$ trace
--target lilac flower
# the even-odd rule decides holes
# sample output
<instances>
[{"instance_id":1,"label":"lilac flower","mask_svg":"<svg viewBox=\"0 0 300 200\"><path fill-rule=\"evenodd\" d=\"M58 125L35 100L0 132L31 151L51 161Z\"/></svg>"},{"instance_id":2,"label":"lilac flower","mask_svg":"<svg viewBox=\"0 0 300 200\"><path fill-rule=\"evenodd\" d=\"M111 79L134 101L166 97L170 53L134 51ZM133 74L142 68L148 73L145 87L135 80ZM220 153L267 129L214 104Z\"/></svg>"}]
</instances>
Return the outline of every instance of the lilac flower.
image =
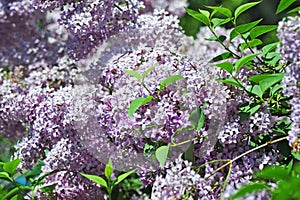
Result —
<instances>
[{"instance_id":1,"label":"lilac flower","mask_svg":"<svg viewBox=\"0 0 300 200\"><path fill-rule=\"evenodd\" d=\"M37 11L33 9L30 10L26 7L30 7L26 1L14 1L12 2L7 2L1 3L2 7L1 9L3 14L0 15L0 33L2 36L0 40L0 64L3 66L28 65L35 62L44 60L45 61L52 64L56 62L59 56L61 56L63 52L62 44L53 41L47 40L51 37L51 33L47 31L43 32L39 31L37 26L35 20L45 17ZM27 11L31 11L28 14Z\"/></svg>"},{"instance_id":2,"label":"lilac flower","mask_svg":"<svg viewBox=\"0 0 300 200\"><path fill-rule=\"evenodd\" d=\"M161 175L157 176L152 189L151 199L155 200L182 199L192 199L196 192L199 188L200 185L204 185L204 180L201 179L200 175L195 172L191 167L191 163L180 158L179 158L174 161L175 162L168 165L170 166L166 166L166 171L164 176Z\"/></svg>"},{"instance_id":3,"label":"lilac flower","mask_svg":"<svg viewBox=\"0 0 300 200\"><path fill-rule=\"evenodd\" d=\"M292 106L292 112L291 116L292 124L292 130L288 134L288 140L290 145L294 150L296 152L300 152L300 147L299 143L300 133L300 89L299 85L300 79L300 53L299 49L300 39L299 35L300 35L299 29L300 25L300 19L297 15L296 17L289 17L280 22L279 23L278 32L278 36L282 44L279 49L281 54L283 58L290 62L286 69L286 75L283 80L284 94L294 98L290 102Z\"/></svg>"},{"instance_id":4,"label":"lilac flower","mask_svg":"<svg viewBox=\"0 0 300 200\"><path fill-rule=\"evenodd\" d=\"M142 11L145 12L152 12L156 9L162 9L167 11L172 14L180 17L180 16L184 15L185 11L185 9L184 8L188 6L188 2L184 0L164 0L166 1L160 0L141 0L144 2L145 6L145 10Z\"/></svg>"},{"instance_id":5,"label":"lilac flower","mask_svg":"<svg viewBox=\"0 0 300 200\"><path fill-rule=\"evenodd\" d=\"M42 1L36 0L32 2L35 7L40 8L44 11L52 10L59 7L64 8L64 10L61 14L59 21L61 25L67 29L70 35L67 45L67 51L70 56L76 60L82 59L86 57L99 45L113 35L133 27L137 17L138 11L142 5L142 4L135 0L127 1L114 0L114 1L101 0L91 1Z\"/></svg>"}]
</instances>

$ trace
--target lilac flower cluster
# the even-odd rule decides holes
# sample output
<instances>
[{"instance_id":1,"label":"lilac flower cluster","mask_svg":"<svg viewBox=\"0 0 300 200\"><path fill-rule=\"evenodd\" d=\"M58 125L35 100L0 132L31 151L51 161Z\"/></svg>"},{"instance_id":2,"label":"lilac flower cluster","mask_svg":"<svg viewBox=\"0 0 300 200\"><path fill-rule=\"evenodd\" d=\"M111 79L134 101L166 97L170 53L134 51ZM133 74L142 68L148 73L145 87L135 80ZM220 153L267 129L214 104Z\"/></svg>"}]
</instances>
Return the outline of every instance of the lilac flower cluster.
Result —
<instances>
[{"instance_id":1,"label":"lilac flower cluster","mask_svg":"<svg viewBox=\"0 0 300 200\"><path fill-rule=\"evenodd\" d=\"M280 22L279 23L278 32L278 36L282 44L279 49L281 54L283 58L290 62L286 69L286 75L283 80L284 92L287 96L293 97L290 102L292 106L292 112L291 116L292 124L292 129L289 133L289 143L291 147L293 147L294 151L300 153L300 92L300 53L299 49L300 45L300 30L299 32L300 24L300 20L299 15L295 17L289 17Z\"/></svg>"},{"instance_id":2,"label":"lilac flower cluster","mask_svg":"<svg viewBox=\"0 0 300 200\"><path fill-rule=\"evenodd\" d=\"M184 15L185 11L184 8L188 6L188 2L185 0L146 0L141 0L143 1L145 5L145 10L144 8L143 12L152 12L156 9L160 9L165 10L172 14L177 16L181 16Z\"/></svg>"},{"instance_id":3,"label":"lilac flower cluster","mask_svg":"<svg viewBox=\"0 0 300 200\"><path fill-rule=\"evenodd\" d=\"M31 8L27 1L14 1L10 2L2 1L0 3L0 33L2 36L0 39L0 65L4 67L5 66L26 65L37 62L43 60L47 62L52 64L56 62L59 56L62 56L63 52L63 45L54 40L51 40L52 35L47 31L42 32L38 30L38 26L36 23L36 21L44 17L41 13Z\"/></svg>"},{"instance_id":4,"label":"lilac flower cluster","mask_svg":"<svg viewBox=\"0 0 300 200\"><path fill-rule=\"evenodd\" d=\"M111 1L104 0L88 1L48 1L33 0L33 6L41 9L44 11L51 11L57 8L61 8L65 10L60 15L59 22L69 33L69 39L67 43L67 52L69 56L76 60L82 59L88 56L97 46L101 44L111 36L133 27L137 17L139 9L142 9L142 4L136 0L126 1L117 0Z\"/></svg>"},{"instance_id":5,"label":"lilac flower cluster","mask_svg":"<svg viewBox=\"0 0 300 200\"><path fill-rule=\"evenodd\" d=\"M81 172L103 176L104 165L111 156L116 170L138 169L138 176L146 186L152 184L151 199L208 199L227 198L243 185L251 181L254 171L279 162L281 158L276 148L267 148L252 152L215 173L225 160L233 159L254 147L251 142L256 142L261 135L270 135L274 120L266 105L261 107L251 116L242 120L238 109L253 99L242 90L232 86L225 86L215 79L229 76L219 69L212 66L208 61L217 55L225 51L220 44L209 42L203 38L211 37L207 28L201 28L197 39L186 37L178 24L178 18L168 13L181 15L186 1L144 1L146 8L142 15L139 11L143 4L136 0L92 1L32 0L28 1L0 1L0 31L6 29L3 33L5 39L0 39L0 66L9 66L4 69L0 68L0 133L16 142L14 156L22 159L21 168L30 169L40 161L44 163L40 176L58 170L44 180L44 186L55 185L53 193L49 196L39 188L34 192L38 199L107 199L100 187L80 175ZM300 152L299 127L300 122L299 61L299 18L295 17L281 23L278 30L279 37L282 42L281 52L283 57L291 63L287 69L287 75L284 81L286 94L292 97L293 111L291 117L293 121L293 129L290 133L290 144L296 151ZM165 166L159 166L158 161L153 162L145 150L147 146L152 150L152 156L158 146L170 145L169 155ZM197 132L191 121L191 115L197 107L203 109L205 118L203 127ZM246 87L250 85L249 78L258 73L255 68L247 69L243 67L237 76ZM193 143L194 164L184 160L182 154ZM139 98L148 98L149 101L130 112L133 102ZM268 198L270 194L264 191L248 198ZM215 30L222 35L229 35L230 31L222 28ZM169 84L164 83L170 76L179 78ZM41 24L36 24L36 20L42 20ZM9 29L13 34L7 35Z\"/></svg>"}]
</instances>

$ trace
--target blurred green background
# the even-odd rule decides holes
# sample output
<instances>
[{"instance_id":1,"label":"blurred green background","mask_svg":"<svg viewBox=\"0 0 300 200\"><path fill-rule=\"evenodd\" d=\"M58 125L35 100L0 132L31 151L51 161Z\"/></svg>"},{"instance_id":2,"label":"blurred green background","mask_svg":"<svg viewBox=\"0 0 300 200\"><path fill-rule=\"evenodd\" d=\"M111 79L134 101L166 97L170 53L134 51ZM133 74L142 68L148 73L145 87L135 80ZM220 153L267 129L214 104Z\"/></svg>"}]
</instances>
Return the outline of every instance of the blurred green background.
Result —
<instances>
[{"instance_id":1,"label":"blurred green background","mask_svg":"<svg viewBox=\"0 0 300 200\"><path fill-rule=\"evenodd\" d=\"M263 18L263 21L259 24L269 25L273 24L277 24L286 14L286 12L281 13L278 15L275 14L277 6L280 0L264 0L259 4L252 8L239 17L238 23L245 23ZM258 1L248 0L223 0L225 1L219 0L189 0L189 8L195 10L201 9L205 9L210 10L204 7L207 5L219 6L221 5L234 11L238 6L245 3ZM184 30L186 34L195 37L199 30L201 23L195 20L191 17L186 14L181 18L180 23ZM266 40L270 40L270 43L274 38L276 33L275 31L270 34ZM292 8L300 5L300 2L298 1L290 8ZM269 41L264 41L267 43ZM226 27L229 28L231 27Z\"/></svg>"}]
</instances>

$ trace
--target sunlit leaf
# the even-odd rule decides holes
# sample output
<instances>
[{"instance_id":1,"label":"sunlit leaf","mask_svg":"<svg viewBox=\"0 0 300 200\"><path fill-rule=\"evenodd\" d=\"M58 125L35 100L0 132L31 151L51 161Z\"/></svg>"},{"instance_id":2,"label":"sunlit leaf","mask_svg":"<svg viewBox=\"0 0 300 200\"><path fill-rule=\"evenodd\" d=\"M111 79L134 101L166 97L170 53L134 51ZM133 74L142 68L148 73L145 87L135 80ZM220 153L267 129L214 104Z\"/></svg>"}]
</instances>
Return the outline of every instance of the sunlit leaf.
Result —
<instances>
[{"instance_id":1,"label":"sunlit leaf","mask_svg":"<svg viewBox=\"0 0 300 200\"><path fill-rule=\"evenodd\" d=\"M106 166L104 171L105 173L106 178L110 180L111 176L113 172L113 166L111 158L110 158Z\"/></svg>"},{"instance_id":2,"label":"sunlit leaf","mask_svg":"<svg viewBox=\"0 0 300 200\"><path fill-rule=\"evenodd\" d=\"M233 58L233 56L231 52L225 52L215 57L211 60L208 62L215 62L223 60L230 58Z\"/></svg>"},{"instance_id":3,"label":"sunlit leaf","mask_svg":"<svg viewBox=\"0 0 300 200\"><path fill-rule=\"evenodd\" d=\"M15 159L15 160L5 163L3 166L4 171L8 172L11 176L12 175L15 173L16 169L20 163L21 163L22 159Z\"/></svg>"},{"instance_id":4,"label":"sunlit leaf","mask_svg":"<svg viewBox=\"0 0 300 200\"><path fill-rule=\"evenodd\" d=\"M197 12L191 9L185 8L185 9L187 13L188 14L197 20L203 23L208 26L209 24L209 19L203 14L199 12Z\"/></svg>"},{"instance_id":5,"label":"sunlit leaf","mask_svg":"<svg viewBox=\"0 0 300 200\"><path fill-rule=\"evenodd\" d=\"M145 98L143 97L137 98L132 101L128 110L128 116L131 117L138 109L138 108L147 103L152 101L153 97L154 96L149 96Z\"/></svg>"},{"instance_id":6,"label":"sunlit leaf","mask_svg":"<svg viewBox=\"0 0 300 200\"><path fill-rule=\"evenodd\" d=\"M94 175L87 174L81 173L81 175L94 182L97 184L107 188L107 183L102 177Z\"/></svg>"},{"instance_id":7,"label":"sunlit leaf","mask_svg":"<svg viewBox=\"0 0 300 200\"><path fill-rule=\"evenodd\" d=\"M129 70L123 70L124 72L136 78L138 79L136 80L141 80L141 76L137 71L131 70L127 69Z\"/></svg>"},{"instance_id":8,"label":"sunlit leaf","mask_svg":"<svg viewBox=\"0 0 300 200\"><path fill-rule=\"evenodd\" d=\"M250 54L245 56L241 58L237 61L235 62L234 67L235 71L238 72L242 66L246 65L249 62L253 60L253 58L254 58L259 55L260 55L260 53L256 53L254 54Z\"/></svg>"},{"instance_id":9,"label":"sunlit leaf","mask_svg":"<svg viewBox=\"0 0 300 200\"><path fill-rule=\"evenodd\" d=\"M242 85L242 82L238 80L236 80L233 78L227 78L225 79L218 79L218 81L219 81L226 84L233 85L239 87L243 86Z\"/></svg>"},{"instance_id":10,"label":"sunlit leaf","mask_svg":"<svg viewBox=\"0 0 300 200\"><path fill-rule=\"evenodd\" d=\"M117 185L118 184L132 174L136 172L135 168L134 170L132 170L123 174L121 174L121 175L117 177L116 182L115 180L114 185Z\"/></svg>"},{"instance_id":11,"label":"sunlit leaf","mask_svg":"<svg viewBox=\"0 0 300 200\"><path fill-rule=\"evenodd\" d=\"M240 6L235 10L234 15L234 21L236 21L238 16L249 9L258 4L262 2L260 1L256 2L253 2L244 4Z\"/></svg>"},{"instance_id":12,"label":"sunlit leaf","mask_svg":"<svg viewBox=\"0 0 300 200\"><path fill-rule=\"evenodd\" d=\"M233 68L233 64L230 62L225 62L221 63L215 64L215 66L219 67L224 70L231 74L232 74Z\"/></svg>"},{"instance_id":13,"label":"sunlit leaf","mask_svg":"<svg viewBox=\"0 0 300 200\"><path fill-rule=\"evenodd\" d=\"M168 145L166 146L162 146L157 149L155 153L156 158L160 164L161 168L162 167L165 165L167 158L170 146Z\"/></svg>"},{"instance_id":14,"label":"sunlit leaf","mask_svg":"<svg viewBox=\"0 0 300 200\"><path fill-rule=\"evenodd\" d=\"M161 91L165 88L169 86L177 81L184 79L184 77L180 75L172 75L165 79L160 82L160 91Z\"/></svg>"},{"instance_id":15,"label":"sunlit leaf","mask_svg":"<svg viewBox=\"0 0 300 200\"><path fill-rule=\"evenodd\" d=\"M229 18L233 17L232 16L232 13L230 9L222 7L212 6L206 6L206 7L216 11L220 13Z\"/></svg>"},{"instance_id":16,"label":"sunlit leaf","mask_svg":"<svg viewBox=\"0 0 300 200\"><path fill-rule=\"evenodd\" d=\"M295 2L297 0L280 0L280 2L276 10L276 14L278 14L284 11L285 10Z\"/></svg>"},{"instance_id":17,"label":"sunlit leaf","mask_svg":"<svg viewBox=\"0 0 300 200\"><path fill-rule=\"evenodd\" d=\"M259 36L274 30L277 29L278 26L276 25L262 25L254 27L250 32L250 36L252 40L253 39Z\"/></svg>"}]
</instances>

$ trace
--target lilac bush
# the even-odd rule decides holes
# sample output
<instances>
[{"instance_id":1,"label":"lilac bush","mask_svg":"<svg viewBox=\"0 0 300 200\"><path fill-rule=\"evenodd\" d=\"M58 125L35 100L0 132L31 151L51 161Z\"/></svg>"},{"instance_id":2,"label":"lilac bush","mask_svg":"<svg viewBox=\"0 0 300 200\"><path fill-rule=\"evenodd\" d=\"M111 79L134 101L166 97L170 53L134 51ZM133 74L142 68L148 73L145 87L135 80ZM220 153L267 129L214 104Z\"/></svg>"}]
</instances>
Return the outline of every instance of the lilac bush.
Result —
<instances>
[{"instance_id":1,"label":"lilac bush","mask_svg":"<svg viewBox=\"0 0 300 200\"><path fill-rule=\"evenodd\" d=\"M187 9L187 13L207 26L200 28L196 38L186 36L179 24L179 17L185 13L186 1L129 0L97 1L22 0L14 1L2 0L0 4L0 103L0 139L6 141L0 149L6 152L13 150L12 162L16 159L21 159L16 172L9 171L6 163L0 161L0 169L6 181L10 182L11 188L24 189L16 195L34 199L110 199L114 198L149 199L228 199L237 196L248 184L258 184L257 173L271 166L290 166L290 171L294 169L294 163L298 162L300 151L299 32L299 16L288 17L279 22L279 26L239 25L236 21L243 7L239 7L234 13L224 7L211 7L207 10L194 11ZM269 181L258 189L248 190L244 199L272 199L281 185ZM279 42L266 45L257 37L276 29ZM0 195L10 195L6 185L0 182ZM26 182L21 184L13 179L18 175L25 177ZM233 28L227 29L219 26L232 22ZM214 18L217 12L227 18ZM258 4L254 2L246 5L250 7ZM13 145L13 149L7 144L8 140ZM88 178L87 174L99 176ZM34 170L39 166L38 173Z\"/></svg>"}]
</instances>

